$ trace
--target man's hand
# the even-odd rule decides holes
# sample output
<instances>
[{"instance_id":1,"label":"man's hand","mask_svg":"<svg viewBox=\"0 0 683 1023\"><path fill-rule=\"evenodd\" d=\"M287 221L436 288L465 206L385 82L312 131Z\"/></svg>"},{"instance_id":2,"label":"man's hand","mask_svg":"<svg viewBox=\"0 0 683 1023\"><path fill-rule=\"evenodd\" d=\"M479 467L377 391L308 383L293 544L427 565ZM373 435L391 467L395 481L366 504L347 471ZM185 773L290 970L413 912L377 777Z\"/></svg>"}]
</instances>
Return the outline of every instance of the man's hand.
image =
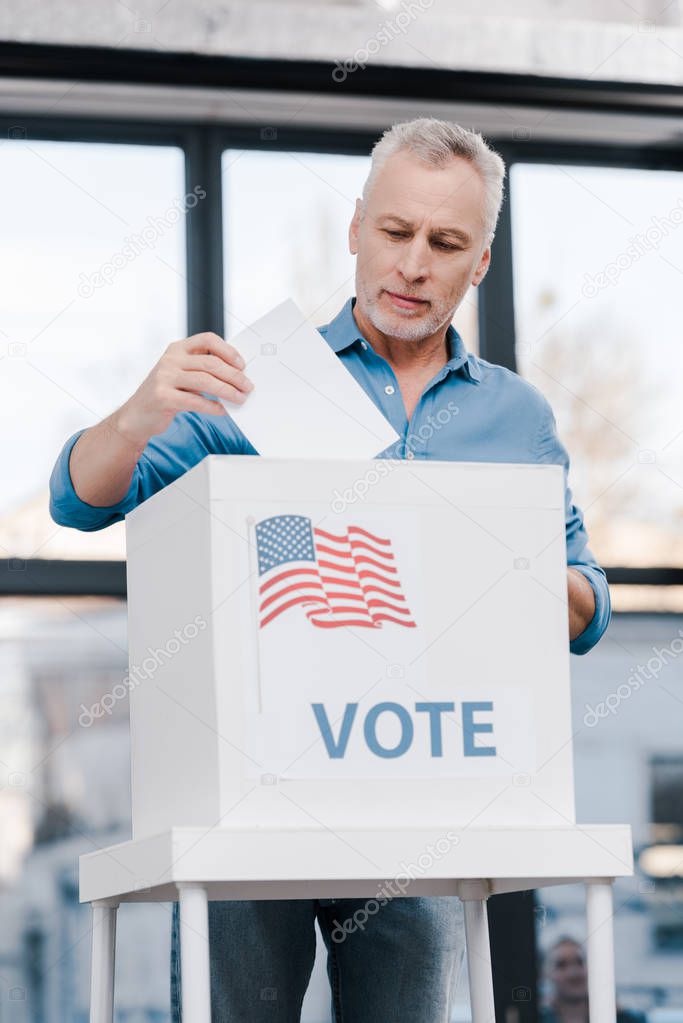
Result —
<instances>
[{"instance_id":1,"label":"man's hand","mask_svg":"<svg viewBox=\"0 0 683 1023\"><path fill-rule=\"evenodd\" d=\"M112 417L112 426L120 435L141 452L151 437L164 432L178 412L191 411L216 415L226 414L223 405L201 395L200 391L241 405L254 386L244 373L245 363L238 351L215 334L206 332L170 344L161 358L134 394Z\"/></svg>"},{"instance_id":2,"label":"man's hand","mask_svg":"<svg viewBox=\"0 0 683 1023\"><path fill-rule=\"evenodd\" d=\"M109 507L121 501L128 491L137 462L151 437L166 430L178 412L191 411L216 415L226 414L222 404L203 396L200 391L241 405L254 386L244 373L244 361L236 350L214 333L201 333L171 344L132 397L118 410L80 435L70 453L69 469L76 496L93 507Z\"/></svg>"},{"instance_id":3,"label":"man's hand","mask_svg":"<svg viewBox=\"0 0 683 1023\"><path fill-rule=\"evenodd\" d=\"M568 580L569 632L570 640L577 638L585 629L593 618L596 609L593 588L583 573L573 568L568 568L567 576Z\"/></svg>"}]
</instances>

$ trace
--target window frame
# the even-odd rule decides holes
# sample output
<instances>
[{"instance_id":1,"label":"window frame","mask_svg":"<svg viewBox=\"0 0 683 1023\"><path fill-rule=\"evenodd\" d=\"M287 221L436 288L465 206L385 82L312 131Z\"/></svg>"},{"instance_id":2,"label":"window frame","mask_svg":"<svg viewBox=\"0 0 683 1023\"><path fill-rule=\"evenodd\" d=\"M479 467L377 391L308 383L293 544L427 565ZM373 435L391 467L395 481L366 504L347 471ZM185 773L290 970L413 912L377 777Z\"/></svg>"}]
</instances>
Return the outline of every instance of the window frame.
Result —
<instances>
[{"instance_id":1,"label":"window frame","mask_svg":"<svg viewBox=\"0 0 683 1023\"><path fill-rule=\"evenodd\" d=\"M7 136L19 120L30 140L177 146L184 152L186 192L199 183L206 189L206 198L187 213L186 249L187 336L205 329L223 335L223 223L221 158L225 149L240 149L367 155L377 132L323 131L310 128L276 128L275 137L264 141L262 125L228 123L201 125L190 122L159 123L81 118L15 117L0 115L0 134ZM505 197L494 242L492 264L479 290L479 350L482 357L516 371L515 347L516 343L510 195L510 169L517 163L563 162L567 165L683 171L683 150L601 145L580 145L529 141L513 144L507 139L490 138L491 144L500 152L506 164ZM87 561L6 558L0 560L0 595L58 595L82 593L125 597L125 562ZM683 567L671 566L634 568L608 564L605 569L610 584L661 586L683 585Z\"/></svg>"}]
</instances>

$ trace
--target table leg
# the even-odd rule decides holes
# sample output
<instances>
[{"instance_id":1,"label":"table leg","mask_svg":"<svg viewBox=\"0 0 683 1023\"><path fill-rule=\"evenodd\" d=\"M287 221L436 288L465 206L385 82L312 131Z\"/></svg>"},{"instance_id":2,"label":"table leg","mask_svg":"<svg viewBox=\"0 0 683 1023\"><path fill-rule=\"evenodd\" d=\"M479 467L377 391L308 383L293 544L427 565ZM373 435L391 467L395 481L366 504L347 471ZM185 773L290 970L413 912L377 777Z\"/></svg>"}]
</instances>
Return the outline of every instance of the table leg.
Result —
<instances>
[{"instance_id":1,"label":"table leg","mask_svg":"<svg viewBox=\"0 0 683 1023\"><path fill-rule=\"evenodd\" d=\"M114 1015L114 981L115 959L116 917L118 903L106 900L97 900L92 903L92 947L91 972L90 1023L113 1023Z\"/></svg>"},{"instance_id":2,"label":"table leg","mask_svg":"<svg viewBox=\"0 0 683 1023\"><path fill-rule=\"evenodd\" d=\"M208 899L206 889L200 885L188 883L178 883L180 926L181 994L183 1023L210 1023L211 1017L210 992L210 969L208 919Z\"/></svg>"},{"instance_id":3,"label":"table leg","mask_svg":"<svg viewBox=\"0 0 683 1023\"><path fill-rule=\"evenodd\" d=\"M586 882L587 948L589 1011L590 1023L616 1023L616 1003L613 922L613 898L612 879L595 879Z\"/></svg>"},{"instance_id":4,"label":"table leg","mask_svg":"<svg viewBox=\"0 0 683 1023\"><path fill-rule=\"evenodd\" d=\"M470 995L472 1023L495 1023L494 996L486 898L463 899L465 929Z\"/></svg>"}]
</instances>

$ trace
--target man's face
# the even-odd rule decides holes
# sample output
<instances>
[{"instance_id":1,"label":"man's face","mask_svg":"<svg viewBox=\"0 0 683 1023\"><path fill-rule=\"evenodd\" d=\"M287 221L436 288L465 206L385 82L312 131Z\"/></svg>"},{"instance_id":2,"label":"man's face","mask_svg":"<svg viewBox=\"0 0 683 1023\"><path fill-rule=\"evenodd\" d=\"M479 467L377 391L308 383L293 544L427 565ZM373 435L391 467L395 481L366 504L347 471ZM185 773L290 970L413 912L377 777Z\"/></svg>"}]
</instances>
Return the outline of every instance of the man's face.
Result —
<instances>
[{"instance_id":1,"label":"man's face","mask_svg":"<svg viewBox=\"0 0 683 1023\"><path fill-rule=\"evenodd\" d=\"M548 967L548 975L554 986L554 992L555 996L565 1001L578 1001L587 998L587 974L584 957L581 947L573 942L563 942L550 952L550 961Z\"/></svg>"},{"instance_id":2,"label":"man's face","mask_svg":"<svg viewBox=\"0 0 683 1023\"><path fill-rule=\"evenodd\" d=\"M390 337L411 342L428 338L449 322L472 282L478 284L488 269L491 248L485 246L483 215L485 191L482 177L469 161L456 156L443 168L431 167L408 151L401 151L389 157L375 178L364 214L358 199L349 234L350 251L356 255L356 299L361 311L379 331Z\"/></svg>"}]
</instances>

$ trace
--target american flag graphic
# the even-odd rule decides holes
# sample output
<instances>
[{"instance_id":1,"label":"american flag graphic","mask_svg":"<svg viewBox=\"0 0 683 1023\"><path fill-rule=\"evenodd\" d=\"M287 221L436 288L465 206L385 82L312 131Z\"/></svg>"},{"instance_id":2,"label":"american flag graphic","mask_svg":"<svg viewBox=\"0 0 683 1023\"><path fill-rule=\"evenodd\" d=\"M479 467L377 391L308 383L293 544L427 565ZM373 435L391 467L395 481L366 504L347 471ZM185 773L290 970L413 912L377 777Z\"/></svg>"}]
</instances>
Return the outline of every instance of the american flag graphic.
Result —
<instances>
[{"instance_id":1,"label":"american flag graphic","mask_svg":"<svg viewBox=\"0 0 683 1023\"><path fill-rule=\"evenodd\" d=\"M259 625L261 629L292 607L301 606L313 626L324 628L351 626L378 628L386 621L407 627L416 627L403 595L390 540L376 535L357 525L349 525L342 536L313 526L309 517L288 514L270 517L257 523L255 527L259 580Z\"/></svg>"}]
</instances>

